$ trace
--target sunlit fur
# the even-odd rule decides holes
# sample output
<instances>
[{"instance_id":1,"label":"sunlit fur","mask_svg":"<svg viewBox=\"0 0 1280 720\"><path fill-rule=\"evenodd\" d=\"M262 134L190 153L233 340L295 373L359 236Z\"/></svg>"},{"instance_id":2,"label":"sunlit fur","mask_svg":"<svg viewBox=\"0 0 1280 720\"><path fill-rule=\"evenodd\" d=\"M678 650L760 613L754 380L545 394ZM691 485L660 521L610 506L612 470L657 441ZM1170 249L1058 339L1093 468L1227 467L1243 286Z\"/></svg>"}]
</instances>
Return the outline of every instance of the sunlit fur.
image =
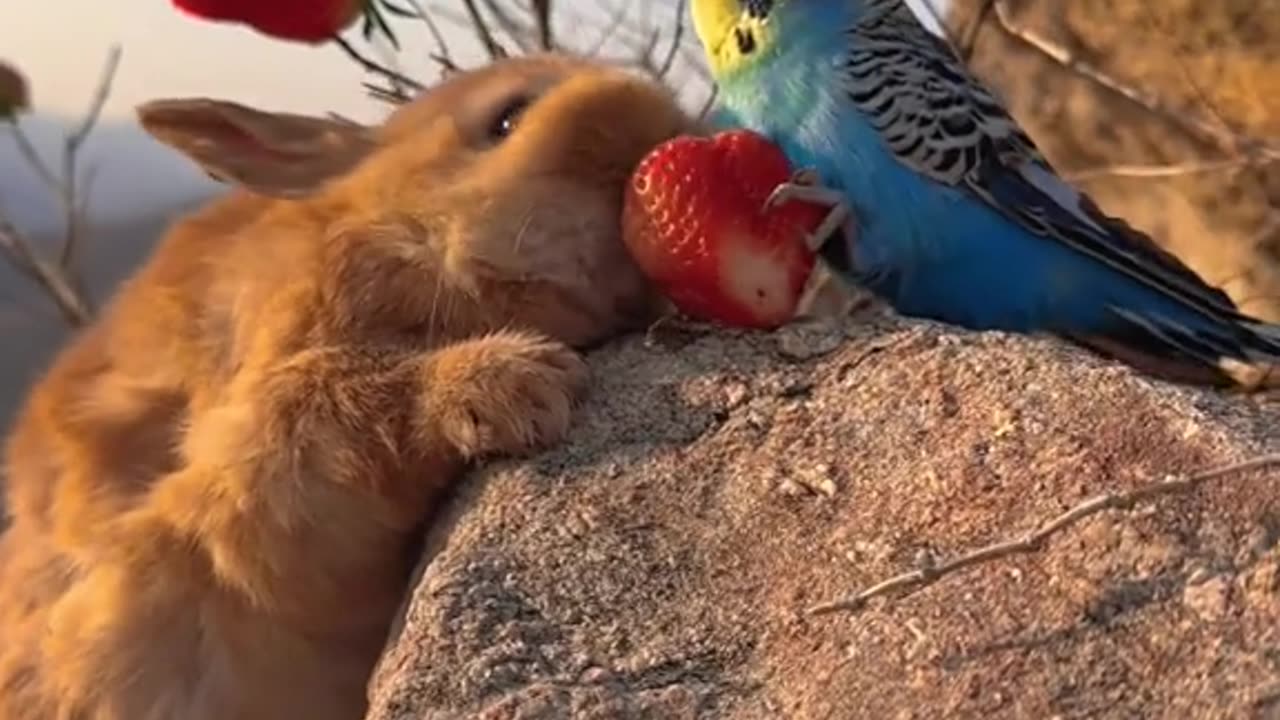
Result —
<instances>
[{"instance_id":1,"label":"sunlit fur","mask_svg":"<svg viewBox=\"0 0 1280 720\"><path fill-rule=\"evenodd\" d=\"M209 101L165 101L142 108L143 126L217 175L257 193L238 190L180 221L90 327L61 353L30 394L6 446L7 507L12 522L0 540L0 717L4 720L359 720L365 713L365 686L416 562L415 539L449 486L472 460L544 447L564 437L587 373L575 349L651 321L656 298L620 242L623 185L644 153L688 126L669 92L616 69L555 57L515 59L455 77L394 115L382 129L274 113ZM489 131L512 96L538 94L504 142L494 142Z\"/></svg>"}]
</instances>

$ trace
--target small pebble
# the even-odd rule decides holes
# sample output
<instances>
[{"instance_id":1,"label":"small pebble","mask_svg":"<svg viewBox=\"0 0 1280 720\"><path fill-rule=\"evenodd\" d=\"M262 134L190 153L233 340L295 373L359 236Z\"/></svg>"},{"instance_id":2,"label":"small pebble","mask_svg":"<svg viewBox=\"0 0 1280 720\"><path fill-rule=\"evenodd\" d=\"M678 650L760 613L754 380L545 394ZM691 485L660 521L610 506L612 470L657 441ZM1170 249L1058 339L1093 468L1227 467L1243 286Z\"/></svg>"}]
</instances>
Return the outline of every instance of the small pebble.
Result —
<instances>
[{"instance_id":1,"label":"small pebble","mask_svg":"<svg viewBox=\"0 0 1280 720\"><path fill-rule=\"evenodd\" d=\"M1230 585L1225 577L1218 576L1195 585L1189 585L1183 592L1183 603L1202 620L1206 622L1215 622L1221 619L1226 614L1229 602Z\"/></svg>"},{"instance_id":2,"label":"small pebble","mask_svg":"<svg viewBox=\"0 0 1280 720\"><path fill-rule=\"evenodd\" d=\"M788 359L797 360L806 360L830 353L840 347L844 340L844 336L828 323L814 322L789 324L778 331L777 340L778 352Z\"/></svg>"}]
</instances>

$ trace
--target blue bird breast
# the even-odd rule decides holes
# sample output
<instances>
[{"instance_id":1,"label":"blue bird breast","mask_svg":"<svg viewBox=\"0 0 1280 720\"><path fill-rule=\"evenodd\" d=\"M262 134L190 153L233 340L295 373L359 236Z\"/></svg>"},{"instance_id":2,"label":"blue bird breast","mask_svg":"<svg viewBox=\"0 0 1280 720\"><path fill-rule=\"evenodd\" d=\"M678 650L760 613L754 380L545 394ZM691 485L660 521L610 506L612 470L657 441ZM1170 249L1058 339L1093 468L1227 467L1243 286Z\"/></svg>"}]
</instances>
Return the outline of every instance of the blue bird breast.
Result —
<instances>
[{"instance_id":1,"label":"blue bird breast","mask_svg":"<svg viewBox=\"0 0 1280 720\"><path fill-rule=\"evenodd\" d=\"M1092 331L1114 320L1107 306L1114 304L1137 309L1159 310L1175 317L1186 310L1133 279L1058 242L1026 230L966 192L924 177L898 161L873 127L849 108L821 107L825 101L817 101L805 122L787 133L775 128L769 133L797 167L816 167L828 185L844 191L854 214L857 233L850 252L856 280L891 303L899 312L978 329L1029 332L1044 330Z\"/></svg>"}]
</instances>

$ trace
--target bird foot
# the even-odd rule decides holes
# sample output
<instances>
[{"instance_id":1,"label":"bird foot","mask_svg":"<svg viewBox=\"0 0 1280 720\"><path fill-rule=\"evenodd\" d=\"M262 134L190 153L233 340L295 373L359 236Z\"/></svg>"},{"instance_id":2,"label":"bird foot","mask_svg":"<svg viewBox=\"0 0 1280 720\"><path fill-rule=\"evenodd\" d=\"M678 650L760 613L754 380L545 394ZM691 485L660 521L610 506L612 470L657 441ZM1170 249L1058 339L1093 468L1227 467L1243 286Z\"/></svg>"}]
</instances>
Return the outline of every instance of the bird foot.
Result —
<instances>
[{"instance_id":1,"label":"bird foot","mask_svg":"<svg viewBox=\"0 0 1280 720\"><path fill-rule=\"evenodd\" d=\"M820 185L821 179L815 168L802 168L794 173L788 181L778 185L765 200L762 211L767 211L785 203L797 200L827 207L829 211L817 228L806 236L806 243L810 250L816 251L824 245L839 229L843 228L848 238L853 238L852 213L841 191Z\"/></svg>"}]
</instances>

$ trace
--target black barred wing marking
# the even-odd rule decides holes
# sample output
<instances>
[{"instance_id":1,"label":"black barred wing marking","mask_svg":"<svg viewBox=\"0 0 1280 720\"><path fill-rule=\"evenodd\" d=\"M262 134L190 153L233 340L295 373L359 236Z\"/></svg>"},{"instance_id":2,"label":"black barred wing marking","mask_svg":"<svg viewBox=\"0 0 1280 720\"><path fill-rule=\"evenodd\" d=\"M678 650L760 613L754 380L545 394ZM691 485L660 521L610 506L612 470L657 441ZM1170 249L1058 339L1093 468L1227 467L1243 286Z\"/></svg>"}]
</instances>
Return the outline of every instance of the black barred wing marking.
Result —
<instances>
[{"instance_id":1,"label":"black barred wing marking","mask_svg":"<svg viewBox=\"0 0 1280 720\"><path fill-rule=\"evenodd\" d=\"M1226 294L1209 286L1183 263L1122 220L1105 215L1090 199L1062 180L1031 140L1012 118L1001 101L976 80L942 40L927 30L902 0L868 0L861 20L848 30L849 46L839 83L844 94L880 134L899 161L928 178L964 190L1035 234L1056 239L1180 300L1192 308L1225 321L1243 320Z\"/></svg>"}]
</instances>

